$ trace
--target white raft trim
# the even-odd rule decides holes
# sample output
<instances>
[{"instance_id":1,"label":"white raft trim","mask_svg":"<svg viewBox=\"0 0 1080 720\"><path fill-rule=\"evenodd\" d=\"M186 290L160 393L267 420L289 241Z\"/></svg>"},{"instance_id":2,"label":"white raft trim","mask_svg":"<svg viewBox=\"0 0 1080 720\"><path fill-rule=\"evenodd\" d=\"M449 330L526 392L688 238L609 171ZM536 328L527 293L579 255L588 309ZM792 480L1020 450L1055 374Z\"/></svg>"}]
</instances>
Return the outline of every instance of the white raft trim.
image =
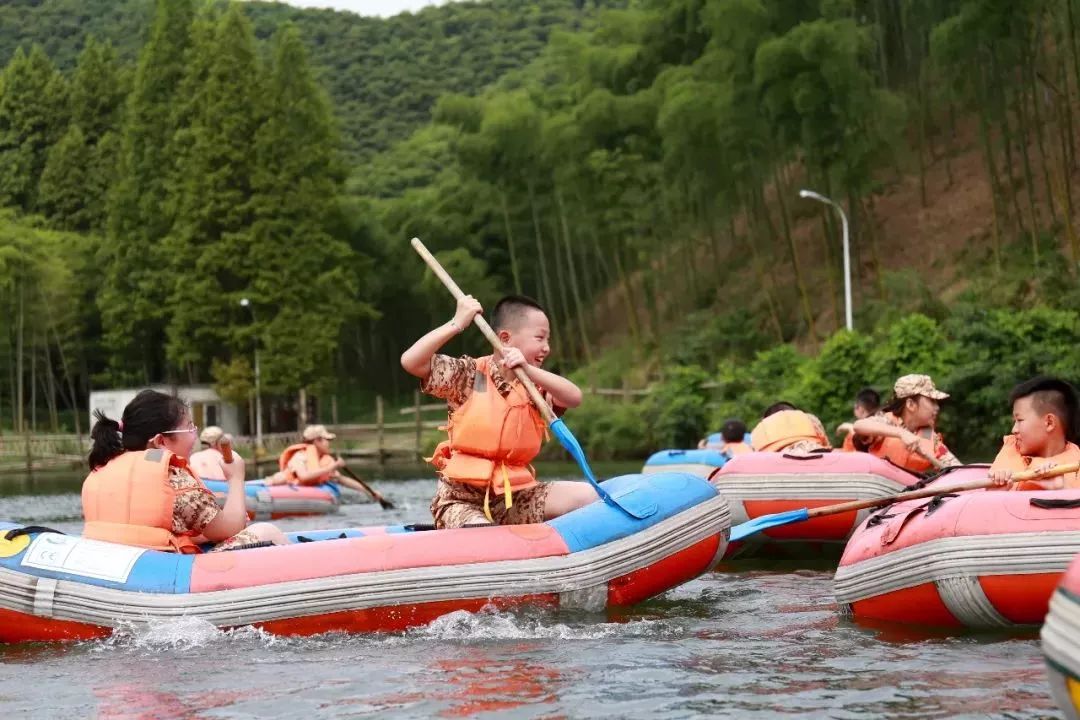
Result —
<instances>
[{"instance_id":1,"label":"white raft trim","mask_svg":"<svg viewBox=\"0 0 1080 720\"><path fill-rule=\"evenodd\" d=\"M1050 532L996 534L941 538L905 548L878 557L839 567L834 578L834 594L838 603L846 604L930 582L936 583L944 602L964 624L973 627L1000 627L1014 625L992 608L976 579L983 576L1015 575L1063 572L1080 549L1080 531L1056 531Z\"/></svg>"},{"instance_id":2,"label":"white raft trim","mask_svg":"<svg viewBox=\"0 0 1080 720\"><path fill-rule=\"evenodd\" d=\"M572 602L596 602L588 592L603 593L605 607L608 581L648 566L719 533L722 552L731 522L727 502L718 495L638 533L585 551L557 557L382 571L286 582L232 590L181 594L140 592L114 589L67 580L51 580L0 568L0 608L36 615L36 588L42 583L55 583L48 617L113 627L121 624L195 615L218 626L240 626L258 622L374 608L454 600L512 597L554 593Z\"/></svg>"},{"instance_id":3,"label":"white raft trim","mask_svg":"<svg viewBox=\"0 0 1080 720\"><path fill-rule=\"evenodd\" d=\"M325 499L305 497L292 498L288 497L275 497L271 495L269 490L261 490L256 493L254 500L251 496L247 497L246 509L257 520L270 520L274 514L318 515L336 512L340 506L340 501L336 498L329 497Z\"/></svg>"},{"instance_id":4,"label":"white raft trim","mask_svg":"<svg viewBox=\"0 0 1080 720\"><path fill-rule=\"evenodd\" d=\"M708 479L711 473L715 472L719 466L710 464L700 463L681 463L679 464L646 464L642 469L641 474L645 475L671 473L685 473Z\"/></svg>"},{"instance_id":5,"label":"white raft trim","mask_svg":"<svg viewBox=\"0 0 1080 720\"><path fill-rule=\"evenodd\" d=\"M966 627L1000 628L1013 626L1013 623L997 611L986 595L977 577L963 576L936 580L935 584L943 602L952 614Z\"/></svg>"},{"instance_id":6,"label":"white raft trim","mask_svg":"<svg viewBox=\"0 0 1080 720\"><path fill-rule=\"evenodd\" d=\"M1047 671L1052 694L1067 720L1080 720L1067 685L1066 675L1062 673L1061 668L1075 677L1080 677L1080 604L1071 597L1057 590L1051 599L1049 612L1041 631L1041 641L1043 652L1047 660Z\"/></svg>"},{"instance_id":7,"label":"white raft trim","mask_svg":"<svg viewBox=\"0 0 1080 720\"><path fill-rule=\"evenodd\" d=\"M729 474L718 474L712 478L711 483L732 505L732 524L737 525L749 521L750 517L743 504L744 500L768 500L799 501L819 499L835 499L840 501L872 499L891 496L902 490L906 486L874 473L803 473L749 474L733 473ZM861 524L869 514L870 510L858 511L849 533ZM776 542L763 537L759 542Z\"/></svg>"},{"instance_id":8,"label":"white raft trim","mask_svg":"<svg viewBox=\"0 0 1080 720\"><path fill-rule=\"evenodd\" d=\"M894 495L905 486L888 478L872 473L824 473L719 473L711 479L712 485L729 498L736 497L743 499L777 499L814 498L867 499Z\"/></svg>"}]
</instances>

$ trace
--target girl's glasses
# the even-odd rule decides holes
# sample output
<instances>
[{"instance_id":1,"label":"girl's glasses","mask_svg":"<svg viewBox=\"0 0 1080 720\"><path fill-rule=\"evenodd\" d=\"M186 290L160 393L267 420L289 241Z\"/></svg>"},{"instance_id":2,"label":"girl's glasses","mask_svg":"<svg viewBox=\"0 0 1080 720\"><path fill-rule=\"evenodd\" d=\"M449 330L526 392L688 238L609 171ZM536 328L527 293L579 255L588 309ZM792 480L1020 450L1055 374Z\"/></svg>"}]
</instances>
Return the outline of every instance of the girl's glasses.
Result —
<instances>
[{"instance_id":1,"label":"girl's glasses","mask_svg":"<svg viewBox=\"0 0 1080 720\"><path fill-rule=\"evenodd\" d=\"M198 434L199 428L193 424L189 427L185 429L174 430L164 431L159 434L172 434L189 433Z\"/></svg>"}]
</instances>

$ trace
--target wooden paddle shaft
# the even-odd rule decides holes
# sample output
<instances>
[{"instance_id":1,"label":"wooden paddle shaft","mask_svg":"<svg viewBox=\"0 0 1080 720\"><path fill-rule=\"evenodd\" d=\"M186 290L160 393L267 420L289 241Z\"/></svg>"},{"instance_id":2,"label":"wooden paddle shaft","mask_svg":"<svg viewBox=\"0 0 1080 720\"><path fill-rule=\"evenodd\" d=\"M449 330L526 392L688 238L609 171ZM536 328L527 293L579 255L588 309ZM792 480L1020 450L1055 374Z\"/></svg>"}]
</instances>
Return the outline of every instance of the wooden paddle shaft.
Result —
<instances>
[{"instance_id":1,"label":"wooden paddle shaft","mask_svg":"<svg viewBox=\"0 0 1080 720\"><path fill-rule=\"evenodd\" d=\"M466 296L460 288L444 269L441 264L428 250L418 238L414 238L410 241L412 246L438 278L451 293L455 299L459 301ZM532 401L548 424L554 422L556 418L551 408L541 395L538 389L528 377L523 368L517 367L512 370L528 393ZM497 335L482 315L476 314L473 321L496 351L501 351L504 347Z\"/></svg>"},{"instance_id":2,"label":"wooden paddle shaft","mask_svg":"<svg viewBox=\"0 0 1080 720\"><path fill-rule=\"evenodd\" d=\"M931 487L887 497L847 502L808 510L807 516L811 518L888 505L908 500L964 491L991 487L996 484L988 479L971 481L948 487ZM1054 477L1080 470L1080 463L1071 463L1055 467L1044 473L1029 471L1015 473L1009 483L1021 482L1028 480Z\"/></svg>"}]
</instances>

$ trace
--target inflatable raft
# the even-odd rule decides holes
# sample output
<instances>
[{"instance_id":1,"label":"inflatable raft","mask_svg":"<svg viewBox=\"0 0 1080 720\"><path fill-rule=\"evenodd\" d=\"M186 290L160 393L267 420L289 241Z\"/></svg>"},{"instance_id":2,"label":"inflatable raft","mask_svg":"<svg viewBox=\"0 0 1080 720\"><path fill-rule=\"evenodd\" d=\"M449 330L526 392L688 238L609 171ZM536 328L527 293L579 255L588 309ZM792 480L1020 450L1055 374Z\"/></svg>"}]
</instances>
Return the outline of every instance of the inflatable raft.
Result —
<instances>
[{"instance_id":1,"label":"inflatable raft","mask_svg":"<svg viewBox=\"0 0 1080 720\"><path fill-rule=\"evenodd\" d=\"M334 631L394 631L427 623L451 611L530 604L595 611L637 603L689 580L714 566L723 554L730 523L726 502L705 480L686 474L626 475L603 484L615 499L636 495L635 505L655 506L657 512L640 521L600 501L551 521L535 525L429 530L414 526L302 533L309 541L284 545L196 555L179 555L95 541L33 529L20 536L18 526L3 522L0 538L0 642L81 640L106 636L121 625L192 615L224 628L253 625L275 634L302 635Z\"/></svg>"},{"instance_id":2,"label":"inflatable raft","mask_svg":"<svg viewBox=\"0 0 1080 720\"><path fill-rule=\"evenodd\" d=\"M731 459L727 454L715 449L690 449L688 450L663 450L655 453L648 458L642 470L643 474L675 472L688 473L707 479L713 472L722 467Z\"/></svg>"},{"instance_id":3,"label":"inflatable raft","mask_svg":"<svg viewBox=\"0 0 1080 720\"><path fill-rule=\"evenodd\" d=\"M340 503L340 487L332 482L316 486L303 486L290 484L276 485L267 485L263 480L245 482L245 500L249 518L256 520L268 520L286 517L320 515L328 514L338 510ZM227 489L227 481L203 480L204 484L218 497L219 504L223 504Z\"/></svg>"},{"instance_id":4,"label":"inflatable raft","mask_svg":"<svg viewBox=\"0 0 1080 720\"><path fill-rule=\"evenodd\" d=\"M1052 693L1067 720L1080 720L1080 555L1071 562L1051 600L1048 613L1041 631L1042 646L1047 666L1047 672Z\"/></svg>"},{"instance_id":5,"label":"inflatable raft","mask_svg":"<svg viewBox=\"0 0 1080 720\"><path fill-rule=\"evenodd\" d=\"M642 471L646 474L665 472L686 472L708 478L716 470L731 460L731 455L712 447L703 449L671 449L658 451L647 459ZM722 445L724 441L720 433L713 433L706 438L709 445ZM751 439L750 433L745 435L744 442L749 444Z\"/></svg>"},{"instance_id":6,"label":"inflatable raft","mask_svg":"<svg viewBox=\"0 0 1080 720\"><path fill-rule=\"evenodd\" d=\"M763 515L894 495L919 479L882 459L863 453L839 452L816 453L806 457L770 452L739 455L711 475L710 481L731 505L733 526ZM833 557L839 554L851 533L869 514L869 509L818 518L770 529L729 546L728 557L817 553L833 551Z\"/></svg>"},{"instance_id":7,"label":"inflatable raft","mask_svg":"<svg viewBox=\"0 0 1080 720\"><path fill-rule=\"evenodd\" d=\"M978 490L897 504L876 512L859 528L848 543L834 579L834 592L841 611L859 620L941 627L996 628L1042 624L1050 597L1073 557L1080 551L1080 490L1018 492ZM938 481L943 487L985 477L986 468L961 469Z\"/></svg>"}]
</instances>

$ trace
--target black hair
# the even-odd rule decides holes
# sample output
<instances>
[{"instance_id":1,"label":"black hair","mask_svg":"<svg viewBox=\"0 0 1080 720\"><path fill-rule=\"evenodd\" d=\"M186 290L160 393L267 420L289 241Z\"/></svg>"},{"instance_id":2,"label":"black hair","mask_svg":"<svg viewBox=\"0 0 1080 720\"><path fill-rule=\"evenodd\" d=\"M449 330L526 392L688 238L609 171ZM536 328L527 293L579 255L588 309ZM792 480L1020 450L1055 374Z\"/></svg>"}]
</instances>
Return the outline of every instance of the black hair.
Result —
<instances>
[{"instance_id":1,"label":"black hair","mask_svg":"<svg viewBox=\"0 0 1080 720\"><path fill-rule=\"evenodd\" d=\"M1010 405L1022 398L1031 397L1035 410L1041 414L1054 414L1062 423L1067 441L1076 442L1076 434L1080 426L1077 415L1080 410L1080 402L1075 388L1065 380L1048 376L1038 376L1016 385L1010 393Z\"/></svg>"},{"instance_id":2,"label":"black hair","mask_svg":"<svg viewBox=\"0 0 1080 720\"><path fill-rule=\"evenodd\" d=\"M495 331L506 329L513 329L521 320L526 310L534 309L547 314L543 307L533 298L522 295L507 295L498 301L494 308L492 316L492 325Z\"/></svg>"},{"instance_id":3,"label":"black hair","mask_svg":"<svg viewBox=\"0 0 1080 720\"><path fill-rule=\"evenodd\" d=\"M92 470L107 464L110 460L126 451L146 450L149 440L159 433L175 429L188 412L186 404L175 396L147 389L139 392L136 396L124 409L122 416L122 433L121 423L111 419L98 409L93 413L96 420L91 431L92 446L88 458L89 465Z\"/></svg>"},{"instance_id":4,"label":"black hair","mask_svg":"<svg viewBox=\"0 0 1080 720\"><path fill-rule=\"evenodd\" d=\"M778 412L789 410L799 410L799 408L788 402L784 401L780 401L768 407L762 414L761 418L764 419Z\"/></svg>"},{"instance_id":5,"label":"black hair","mask_svg":"<svg viewBox=\"0 0 1080 720\"><path fill-rule=\"evenodd\" d=\"M747 430L745 423L738 419L730 419L725 421L721 429L721 434L725 442L732 443L744 441Z\"/></svg>"},{"instance_id":6,"label":"black hair","mask_svg":"<svg viewBox=\"0 0 1080 720\"><path fill-rule=\"evenodd\" d=\"M856 394L855 402L872 414L879 411L881 404L880 394L874 389L870 387L865 387Z\"/></svg>"},{"instance_id":7,"label":"black hair","mask_svg":"<svg viewBox=\"0 0 1080 720\"><path fill-rule=\"evenodd\" d=\"M889 413L900 417L905 404L906 400L911 399L917 400L919 396L917 395L900 398L894 398L881 408L883 412Z\"/></svg>"}]
</instances>

